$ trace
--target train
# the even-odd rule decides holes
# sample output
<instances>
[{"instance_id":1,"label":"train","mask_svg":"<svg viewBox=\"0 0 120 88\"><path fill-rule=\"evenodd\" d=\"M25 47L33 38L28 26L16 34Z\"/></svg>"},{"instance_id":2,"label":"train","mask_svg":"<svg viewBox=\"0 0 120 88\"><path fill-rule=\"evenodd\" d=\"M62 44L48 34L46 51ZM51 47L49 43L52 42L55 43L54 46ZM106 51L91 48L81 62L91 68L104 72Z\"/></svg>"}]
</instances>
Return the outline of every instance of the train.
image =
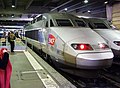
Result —
<instances>
[{"instance_id":1,"label":"train","mask_svg":"<svg viewBox=\"0 0 120 88\"><path fill-rule=\"evenodd\" d=\"M102 37L103 37L108 44L109 47L111 48L114 55L114 58L120 58L120 31L118 29L114 28L112 28L110 23L108 23L110 22L106 20L108 19L98 18L91 18L85 19L84 17L84 20L89 26L90 27Z\"/></svg>"},{"instance_id":2,"label":"train","mask_svg":"<svg viewBox=\"0 0 120 88\"><path fill-rule=\"evenodd\" d=\"M4 30L2 29L0 29L0 38L2 38L4 33Z\"/></svg>"},{"instance_id":3,"label":"train","mask_svg":"<svg viewBox=\"0 0 120 88\"><path fill-rule=\"evenodd\" d=\"M26 25L24 26L26 41L27 39L27 43L33 46L38 49L40 53L44 59L50 62L54 62L54 64L58 64L57 65L64 70L69 70L73 71L73 69L93 70L97 69L101 69L106 68L111 66L113 58L113 54L111 49L109 47L105 40L98 34L94 31L86 24L84 20L74 15L66 13L46 13L42 14Z\"/></svg>"}]
</instances>

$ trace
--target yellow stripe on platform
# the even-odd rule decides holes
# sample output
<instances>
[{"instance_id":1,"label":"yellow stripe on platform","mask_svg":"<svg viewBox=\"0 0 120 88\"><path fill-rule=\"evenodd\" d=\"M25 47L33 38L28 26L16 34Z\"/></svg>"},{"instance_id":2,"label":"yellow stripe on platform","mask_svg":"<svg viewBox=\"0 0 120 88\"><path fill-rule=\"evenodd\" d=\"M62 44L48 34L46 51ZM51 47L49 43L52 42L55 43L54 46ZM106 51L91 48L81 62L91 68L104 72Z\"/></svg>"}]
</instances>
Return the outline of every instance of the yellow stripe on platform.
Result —
<instances>
[{"instance_id":1,"label":"yellow stripe on platform","mask_svg":"<svg viewBox=\"0 0 120 88\"><path fill-rule=\"evenodd\" d=\"M24 51L25 54L28 60L32 66L32 67L36 70L32 72L36 72L38 76L41 80L43 83L45 87L46 88L60 88L58 85L52 78L49 74L46 74L47 77L43 77L41 76L42 74L41 75L39 71L41 70L45 70L35 59L28 51ZM24 73L29 73L30 72L31 74L32 71L29 71Z\"/></svg>"}]
</instances>

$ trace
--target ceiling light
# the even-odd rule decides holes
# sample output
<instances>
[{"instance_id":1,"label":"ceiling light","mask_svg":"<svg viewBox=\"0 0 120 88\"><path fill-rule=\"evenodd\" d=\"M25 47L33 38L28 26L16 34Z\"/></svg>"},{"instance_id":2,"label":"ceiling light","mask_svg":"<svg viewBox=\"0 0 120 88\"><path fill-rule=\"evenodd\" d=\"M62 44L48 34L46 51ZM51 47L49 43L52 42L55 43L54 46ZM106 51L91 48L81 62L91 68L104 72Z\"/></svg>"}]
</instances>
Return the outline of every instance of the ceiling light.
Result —
<instances>
[{"instance_id":1,"label":"ceiling light","mask_svg":"<svg viewBox=\"0 0 120 88\"><path fill-rule=\"evenodd\" d=\"M89 10L86 12L90 13L92 11Z\"/></svg>"},{"instance_id":2,"label":"ceiling light","mask_svg":"<svg viewBox=\"0 0 120 88\"><path fill-rule=\"evenodd\" d=\"M13 13L11 17L12 17L13 19L14 15Z\"/></svg>"},{"instance_id":3,"label":"ceiling light","mask_svg":"<svg viewBox=\"0 0 120 88\"><path fill-rule=\"evenodd\" d=\"M2 13L1 16L4 16Z\"/></svg>"},{"instance_id":4,"label":"ceiling light","mask_svg":"<svg viewBox=\"0 0 120 88\"><path fill-rule=\"evenodd\" d=\"M105 1L104 4L107 4L108 2L109 1Z\"/></svg>"},{"instance_id":5,"label":"ceiling light","mask_svg":"<svg viewBox=\"0 0 120 88\"><path fill-rule=\"evenodd\" d=\"M84 0L84 3L88 3L88 0Z\"/></svg>"},{"instance_id":6,"label":"ceiling light","mask_svg":"<svg viewBox=\"0 0 120 88\"><path fill-rule=\"evenodd\" d=\"M12 8L16 7L14 6L16 5L12 5Z\"/></svg>"},{"instance_id":7,"label":"ceiling light","mask_svg":"<svg viewBox=\"0 0 120 88\"><path fill-rule=\"evenodd\" d=\"M63 10L67 11L69 9L66 8Z\"/></svg>"}]
</instances>

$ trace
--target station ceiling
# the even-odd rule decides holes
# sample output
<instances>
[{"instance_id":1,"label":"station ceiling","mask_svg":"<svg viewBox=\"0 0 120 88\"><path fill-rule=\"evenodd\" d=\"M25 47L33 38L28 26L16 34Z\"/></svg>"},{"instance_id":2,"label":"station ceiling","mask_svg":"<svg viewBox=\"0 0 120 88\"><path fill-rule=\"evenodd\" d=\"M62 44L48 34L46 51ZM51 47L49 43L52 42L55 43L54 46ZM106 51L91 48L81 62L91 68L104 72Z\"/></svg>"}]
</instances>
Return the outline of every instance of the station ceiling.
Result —
<instances>
[{"instance_id":1,"label":"station ceiling","mask_svg":"<svg viewBox=\"0 0 120 88\"><path fill-rule=\"evenodd\" d=\"M88 3L85 3L84 0L0 0L0 25L12 25L21 26L25 24L31 20L39 14L50 12L66 12L79 15L91 16L102 17L106 17L106 13L105 9L106 9L106 4L110 5L112 5L112 4L120 1L120 0L94 0L88 0ZM108 2L105 4L106 1Z\"/></svg>"}]
</instances>

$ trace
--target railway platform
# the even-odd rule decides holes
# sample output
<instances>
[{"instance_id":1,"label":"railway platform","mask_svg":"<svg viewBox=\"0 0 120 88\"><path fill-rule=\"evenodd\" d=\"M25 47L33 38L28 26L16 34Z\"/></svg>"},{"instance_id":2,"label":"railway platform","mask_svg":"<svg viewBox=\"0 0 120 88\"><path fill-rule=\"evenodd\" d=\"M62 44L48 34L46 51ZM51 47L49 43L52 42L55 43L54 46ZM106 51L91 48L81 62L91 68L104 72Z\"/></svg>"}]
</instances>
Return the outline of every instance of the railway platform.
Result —
<instances>
[{"instance_id":1,"label":"railway platform","mask_svg":"<svg viewBox=\"0 0 120 88\"><path fill-rule=\"evenodd\" d=\"M48 64L40 57L33 51L20 41L16 41L15 52L13 53L9 53L10 57L10 59L12 66L12 74L10 84L11 82L11 88L77 88L72 84L65 78L60 74L53 68ZM7 47L9 49L10 46L6 44L7 45L2 46L1 44L1 47Z\"/></svg>"}]
</instances>

